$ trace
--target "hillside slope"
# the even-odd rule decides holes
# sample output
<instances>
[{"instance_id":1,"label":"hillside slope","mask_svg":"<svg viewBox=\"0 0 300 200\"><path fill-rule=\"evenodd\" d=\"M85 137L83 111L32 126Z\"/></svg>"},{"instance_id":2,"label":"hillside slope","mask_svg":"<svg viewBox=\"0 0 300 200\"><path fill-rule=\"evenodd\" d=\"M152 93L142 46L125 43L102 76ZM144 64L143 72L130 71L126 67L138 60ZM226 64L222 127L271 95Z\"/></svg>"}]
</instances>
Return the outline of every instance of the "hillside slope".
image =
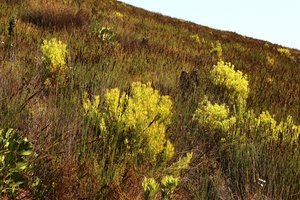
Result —
<instances>
[{"instance_id":1,"label":"hillside slope","mask_svg":"<svg viewBox=\"0 0 300 200\"><path fill-rule=\"evenodd\" d=\"M173 163L188 152L193 152L193 158L188 168L181 172L180 186L175 190L174 199L300 199L300 168L299 141L280 139L265 142L261 141L276 132L282 138L289 134L300 133L296 124L300 123L300 51L279 46L268 42L242 36L235 33L221 31L153 13L120 2L109 0L60 1L30 0L15 0L0 2L0 128L4 130L12 128L17 130L33 144L35 154L29 158L32 168L29 175L25 175L27 181L37 177L40 183L34 189L29 183L22 186L15 195L19 196L27 192L29 197L54 199L141 199L143 195L142 182L144 177L149 175L159 180L167 170L162 170L164 164L143 163L128 161L119 166L119 162L108 157L126 150L107 152L106 149L114 149L110 143L106 143L98 120L87 120L83 106L86 98L92 100L94 95L100 95L100 101L96 106L99 112L105 112L107 91L112 88L117 88L128 93L128 98L133 94L131 83L138 81L144 83L151 82L151 86L161 94L169 96L172 101L172 123L166 123L166 136L175 146L175 155L165 165ZM198 125L194 114L200 102L207 96L212 102L227 102L229 93L222 93L225 87L215 88L210 77L212 71L220 60L231 63L244 74L249 82L249 94L246 100L245 113L253 114L237 116L235 104L229 113L237 119L237 124L228 130L215 130L210 126ZM57 66L48 62L41 46L54 37L66 45L66 54ZM259 129L254 125L263 111L271 112L265 127ZM258 179L268 182L264 186L260 187ZM264 133L268 136L262 138L253 134ZM126 159L124 154L117 159ZM162 191L156 198L164 196ZM0 194L7 195L4 189ZM120 129L111 129L116 132ZM57 48L55 54L59 55ZM240 134L244 135L236 138Z\"/></svg>"}]
</instances>

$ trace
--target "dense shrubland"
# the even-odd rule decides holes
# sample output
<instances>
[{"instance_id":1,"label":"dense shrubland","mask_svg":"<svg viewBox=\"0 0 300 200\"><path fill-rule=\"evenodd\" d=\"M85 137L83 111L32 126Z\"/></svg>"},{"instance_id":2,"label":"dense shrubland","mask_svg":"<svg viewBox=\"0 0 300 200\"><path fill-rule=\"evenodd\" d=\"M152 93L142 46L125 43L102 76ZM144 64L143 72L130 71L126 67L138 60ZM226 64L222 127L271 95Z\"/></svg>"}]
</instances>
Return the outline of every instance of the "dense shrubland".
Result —
<instances>
[{"instance_id":1,"label":"dense shrubland","mask_svg":"<svg viewBox=\"0 0 300 200\"><path fill-rule=\"evenodd\" d=\"M2 198L67 199L246 199L300 199L300 135L299 116L300 66L297 62L298 51L240 36L233 33L219 31L144 11L118 2L106 0L100 1L89 0L81 1L18 1L0 2L0 133L0 189Z\"/></svg>"}]
</instances>

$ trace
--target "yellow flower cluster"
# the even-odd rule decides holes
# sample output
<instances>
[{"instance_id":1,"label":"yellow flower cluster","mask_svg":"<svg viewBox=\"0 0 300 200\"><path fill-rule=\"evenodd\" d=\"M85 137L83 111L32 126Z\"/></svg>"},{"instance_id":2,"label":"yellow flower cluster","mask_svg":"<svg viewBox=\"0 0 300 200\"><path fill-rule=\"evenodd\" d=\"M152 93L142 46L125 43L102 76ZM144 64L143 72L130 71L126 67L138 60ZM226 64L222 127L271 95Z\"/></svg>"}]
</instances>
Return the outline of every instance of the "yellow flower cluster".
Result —
<instances>
[{"instance_id":1,"label":"yellow flower cluster","mask_svg":"<svg viewBox=\"0 0 300 200\"><path fill-rule=\"evenodd\" d=\"M294 58L291 53L289 49L285 48L277 48L277 50L281 55L291 59L294 60Z\"/></svg>"},{"instance_id":2,"label":"yellow flower cluster","mask_svg":"<svg viewBox=\"0 0 300 200\"><path fill-rule=\"evenodd\" d=\"M223 52L222 45L218 40L216 43L212 43L212 48L211 53L216 54L218 59L221 60L222 58Z\"/></svg>"},{"instance_id":3,"label":"yellow flower cluster","mask_svg":"<svg viewBox=\"0 0 300 200\"><path fill-rule=\"evenodd\" d=\"M235 124L236 120L236 118L234 117L230 117L229 114L229 108L224 104L220 105L216 103L217 104L213 104L205 98L200 104L196 110L193 116L193 119L197 121L203 126L210 129L210 128L218 130L227 131L228 131L231 126Z\"/></svg>"},{"instance_id":4,"label":"yellow flower cluster","mask_svg":"<svg viewBox=\"0 0 300 200\"><path fill-rule=\"evenodd\" d=\"M46 73L47 77L44 83L47 87L51 86L53 83L53 81L60 84L64 82L67 75L68 69L66 65L66 57L67 55L66 44L63 43L55 38L53 38L49 40L44 40L42 46L41 44L42 58L47 67L48 72Z\"/></svg>"},{"instance_id":5,"label":"yellow flower cluster","mask_svg":"<svg viewBox=\"0 0 300 200\"><path fill-rule=\"evenodd\" d=\"M274 66L275 62L274 58L273 58L269 56L266 57L267 63L268 65L272 67Z\"/></svg>"},{"instance_id":6,"label":"yellow flower cluster","mask_svg":"<svg viewBox=\"0 0 300 200\"><path fill-rule=\"evenodd\" d=\"M193 34L195 35L191 35L190 38L198 44L201 44L206 42L204 38L199 38L201 37L197 34Z\"/></svg>"},{"instance_id":7,"label":"yellow flower cluster","mask_svg":"<svg viewBox=\"0 0 300 200\"><path fill-rule=\"evenodd\" d=\"M159 186L155 179L153 178L147 178L145 177L142 183L142 185L143 187L145 200L149 200L154 198Z\"/></svg>"},{"instance_id":8,"label":"yellow flower cluster","mask_svg":"<svg viewBox=\"0 0 300 200\"><path fill-rule=\"evenodd\" d=\"M233 101L232 103L236 103L239 105L243 105L248 97L249 93L249 90L247 76L242 74L242 72L238 70L236 71L231 63L226 63L222 61L221 61L216 65L215 65L213 70L211 71L210 76L212 81L216 86L225 87L228 92L231 93L230 96Z\"/></svg>"},{"instance_id":9,"label":"yellow flower cluster","mask_svg":"<svg viewBox=\"0 0 300 200\"><path fill-rule=\"evenodd\" d=\"M53 38L49 40L44 40L42 45L41 48L42 54L42 58L45 63L50 66L50 71L53 73L55 73L61 70L61 68L65 65L65 61L67 52L66 48L66 44L63 43L55 38Z\"/></svg>"},{"instance_id":10,"label":"yellow flower cluster","mask_svg":"<svg viewBox=\"0 0 300 200\"><path fill-rule=\"evenodd\" d=\"M280 139L283 141L293 142L297 140L300 136L300 127L299 125L295 125L292 117L290 116L287 117L286 120L282 121L279 123L275 120L273 116L267 111L266 112L262 112L256 120L256 125L262 132L266 134L265 136L268 141L277 141Z\"/></svg>"},{"instance_id":11,"label":"yellow flower cluster","mask_svg":"<svg viewBox=\"0 0 300 200\"><path fill-rule=\"evenodd\" d=\"M174 153L174 147L165 137L166 127L171 123L172 109L172 103L169 97L159 95L158 91L153 89L150 84L143 84L139 82L134 82L131 86L131 90L130 95L123 92L116 88L107 91L105 95L105 100L103 112L98 112L99 101L99 97L96 96L92 102L86 99L83 104L86 115L99 116L99 120L100 131L103 136L107 138L113 137L118 141L117 137L122 138L123 141L119 141L121 146L126 143L126 148L134 155L141 155L142 158L151 162L156 161L158 155L162 155L166 160L172 158Z\"/></svg>"}]
</instances>

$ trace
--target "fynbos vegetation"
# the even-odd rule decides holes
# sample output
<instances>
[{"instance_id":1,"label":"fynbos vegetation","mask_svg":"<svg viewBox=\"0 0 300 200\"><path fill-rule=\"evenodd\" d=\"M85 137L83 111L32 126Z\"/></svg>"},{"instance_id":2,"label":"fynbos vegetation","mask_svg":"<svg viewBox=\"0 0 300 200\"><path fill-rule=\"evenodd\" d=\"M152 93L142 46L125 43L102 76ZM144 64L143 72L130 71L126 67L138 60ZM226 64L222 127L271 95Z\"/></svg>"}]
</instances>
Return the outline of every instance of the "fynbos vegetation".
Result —
<instances>
[{"instance_id":1,"label":"fynbos vegetation","mask_svg":"<svg viewBox=\"0 0 300 200\"><path fill-rule=\"evenodd\" d=\"M300 63L295 61L300 52L268 43L166 17L129 6L117 1L101 0L69 1L15 0L0 2L0 199L143 199L149 200L172 199L300 199L300 108Z\"/></svg>"}]
</instances>

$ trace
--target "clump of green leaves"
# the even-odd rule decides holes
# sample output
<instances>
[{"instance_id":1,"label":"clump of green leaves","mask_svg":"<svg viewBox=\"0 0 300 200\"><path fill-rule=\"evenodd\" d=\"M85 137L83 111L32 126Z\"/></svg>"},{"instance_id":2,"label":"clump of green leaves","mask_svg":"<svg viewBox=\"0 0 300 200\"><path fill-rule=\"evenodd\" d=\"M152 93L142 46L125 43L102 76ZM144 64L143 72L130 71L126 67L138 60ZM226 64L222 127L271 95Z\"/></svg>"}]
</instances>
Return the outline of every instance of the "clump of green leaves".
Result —
<instances>
[{"instance_id":1,"label":"clump of green leaves","mask_svg":"<svg viewBox=\"0 0 300 200\"><path fill-rule=\"evenodd\" d=\"M43 60L46 66L47 66L48 72L52 78L59 80L59 81L63 81L67 75L68 69L66 65L67 47L68 46L61 41L60 41L55 38L53 38L49 40L44 40L42 46L41 44L42 58ZM46 81L47 83L51 80L47 79Z\"/></svg>"},{"instance_id":2,"label":"clump of green leaves","mask_svg":"<svg viewBox=\"0 0 300 200\"><path fill-rule=\"evenodd\" d=\"M249 94L249 90L247 76L242 73L241 71L237 70L234 69L234 65L221 61L216 65L215 65L213 69L210 73L210 77L214 85L222 89L222 90L226 96L229 96L229 101L230 105L236 105L239 109L244 108Z\"/></svg>"},{"instance_id":3,"label":"clump of green leaves","mask_svg":"<svg viewBox=\"0 0 300 200\"><path fill-rule=\"evenodd\" d=\"M201 37L197 34L193 34L195 35L191 35L190 38L198 44L201 44L206 42L204 38L199 38Z\"/></svg>"},{"instance_id":4,"label":"clump of green leaves","mask_svg":"<svg viewBox=\"0 0 300 200\"><path fill-rule=\"evenodd\" d=\"M28 157L33 153L33 148L31 144L27 139L22 137L22 136L12 129L5 131L0 129L0 189L0 194L15 195L20 187L26 183L25 175L29 169Z\"/></svg>"},{"instance_id":5,"label":"clump of green leaves","mask_svg":"<svg viewBox=\"0 0 300 200\"><path fill-rule=\"evenodd\" d=\"M142 183L142 185L143 187L145 200L148 200L155 199L155 196L157 192L159 186L155 180L154 178L147 178L145 177Z\"/></svg>"},{"instance_id":6,"label":"clump of green leaves","mask_svg":"<svg viewBox=\"0 0 300 200\"><path fill-rule=\"evenodd\" d=\"M176 188L179 184L179 178L175 178L172 176L166 175L168 176L164 176L161 181L161 188L162 198L166 200L171 199L174 192Z\"/></svg>"},{"instance_id":7,"label":"clump of green leaves","mask_svg":"<svg viewBox=\"0 0 300 200\"><path fill-rule=\"evenodd\" d=\"M108 27L103 27L99 28L96 28L94 31L97 36L101 41L106 42L114 42L116 38L116 34L113 30L112 28Z\"/></svg>"}]
</instances>

